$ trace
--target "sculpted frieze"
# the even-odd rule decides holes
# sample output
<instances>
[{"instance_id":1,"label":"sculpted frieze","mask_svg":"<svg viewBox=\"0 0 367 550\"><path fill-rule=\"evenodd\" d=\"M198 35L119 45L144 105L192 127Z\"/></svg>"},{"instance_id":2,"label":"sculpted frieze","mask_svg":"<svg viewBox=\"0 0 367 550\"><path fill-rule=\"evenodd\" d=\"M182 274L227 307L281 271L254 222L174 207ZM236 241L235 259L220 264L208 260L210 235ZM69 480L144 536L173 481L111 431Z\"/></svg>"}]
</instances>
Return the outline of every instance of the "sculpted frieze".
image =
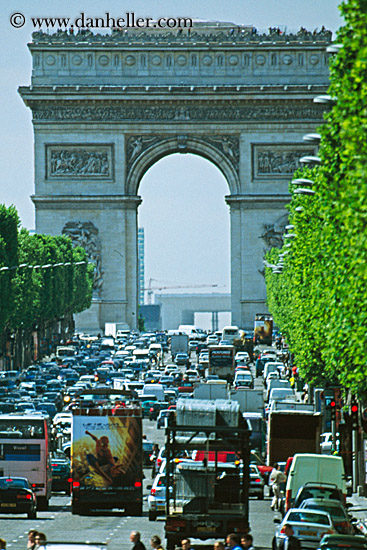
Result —
<instances>
[{"instance_id":1,"label":"sculpted frieze","mask_svg":"<svg viewBox=\"0 0 367 550\"><path fill-rule=\"evenodd\" d=\"M285 232L285 227L288 222L288 214L284 214L273 223L271 224L263 224L263 234L259 236L266 244L266 251L273 247L277 247L279 248L283 246L283 236Z\"/></svg>"},{"instance_id":2,"label":"sculpted frieze","mask_svg":"<svg viewBox=\"0 0 367 550\"><path fill-rule=\"evenodd\" d=\"M305 155L313 155L315 152L314 148L305 147L300 145L288 144L269 144L265 145L253 145L253 175L254 179L261 179L269 177L288 177L294 173L296 169L300 167L299 158Z\"/></svg>"},{"instance_id":3,"label":"sculpted frieze","mask_svg":"<svg viewBox=\"0 0 367 550\"><path fill-rule=\"evenodd\" d=\"M264 121L268 122L300 120L311 121L321 121L325 110L323 105L308 102L292 104L284 101L269 103L252 103L227 105L215 103L204 102L194 105L182 102L172 105L168 105L162 102L162 105L140 104L116 104L103 102L101 107L86 103L82 106L66 106L60 98L59 103L49 102L36 102L32 103L33 117L34 122L69 121L91 122L132 121L152 122L168 121L201 122L216 121L221 122Z\"/></svg>"},{"instance_id":4,"label":"sculpted frieze","mask_svg":"<svg viewBox=\"0 0 367 550\"><path fill-rule=\"evenodd\" d=\"M90 221L70 221L65 224L61 234L65 235L71 239L73 246L81 246L86 250L89 261L94 264L93 293L93 297L96 298L100 297L103 284L103 277L101 251L101 245L98 228Z\"/></svg>"},{"instance_id":5,"label":"sculpted frieze","mask_svg":"<svg viewBox=\"0 0 367 550\"><path fill-rule=\"evenodd\" d=\"M111 179L113 175L113 151L111 145L84 145L46 145L47 171L47 179L67 178Z\"/></svg>"}]
</instances>

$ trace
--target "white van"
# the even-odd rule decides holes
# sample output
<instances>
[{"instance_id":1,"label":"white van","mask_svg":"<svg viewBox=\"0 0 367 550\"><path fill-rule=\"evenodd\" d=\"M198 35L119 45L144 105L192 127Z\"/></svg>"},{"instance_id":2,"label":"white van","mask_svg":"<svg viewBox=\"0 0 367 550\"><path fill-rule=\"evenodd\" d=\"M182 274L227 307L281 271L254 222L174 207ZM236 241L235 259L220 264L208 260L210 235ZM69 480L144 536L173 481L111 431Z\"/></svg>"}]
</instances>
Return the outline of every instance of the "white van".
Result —
<instances>
[{"instance_id":1,"label":"white van","mask_svg":"<svg viewBox=\"0 0 367 550\"><path fill-rule=\"evenodd\" d=\"M299 489L307 483L314 482L324 484L333 484L343 491L343 495L347 496L346 484L343 460L341 457L316 454L306 454L295 454L292 463L287 480L286 491L286 499L285 508L287 512L292 506L295 498Z\"/></svg>"},{"instance_id":2,"label":"white van","mask_svg":"<svg viewBox=\"0 0 367 550\"><path fill-rule=\"evenodd\" d=\"M165 388L166 387L161 384L145 384L143 387L142 395L154 395L157 397L157 401L165 401L165 391L164 393Z\"/></svg>"},{"instance_id":3,"label":"white van","mask_svg":"<svg viewBox=\"0 0 367 550\"><path fill-rule=\"evenodd\" d=\"M274 362L267 362L265 365L263 373L263 376L264 384L266 380L268 375L273 372L278 372L280 375L278 367L283 367L284 369L284 365L282 363Z\"/></svg>"},{"instance_id":4,"label":"white van","mask_svg":"<svg viewBox=\"0 0 367 550\"><path fill-rule=\"evenodd\" d=\"M193 325L179 325L178 330L180 332L188 335L190 340L191 339L195 339L203 341L207 339L207 334L201 329L200 328Z\"/></svg>"}]
</instances>

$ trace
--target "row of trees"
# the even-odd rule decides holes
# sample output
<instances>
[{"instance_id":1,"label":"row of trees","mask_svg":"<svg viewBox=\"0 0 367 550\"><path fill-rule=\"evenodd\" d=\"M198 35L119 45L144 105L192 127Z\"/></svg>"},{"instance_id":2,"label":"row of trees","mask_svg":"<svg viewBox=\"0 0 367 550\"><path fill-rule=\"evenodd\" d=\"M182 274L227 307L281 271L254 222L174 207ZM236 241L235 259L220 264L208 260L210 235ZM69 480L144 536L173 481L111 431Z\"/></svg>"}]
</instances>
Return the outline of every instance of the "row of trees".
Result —
<instances>
[{"instance_id":1,"label":"row of trees","mask_svg":"<svg viewBox=\"0 0 367 550\"><path fill-rule=\"evenodd\" d=\"M64 236L32 235L25 229L20 227L19 218L15 207L0 206L0 336L21 331L26 332L53 321L62 319L90 307L92 292L93 266L89 264L85 250L79 247L73 248L70 239Z\"/></svg>"},{"instance_id":2,"label":"row of trees","mask_svg":"<svg viewBox=\"0 0 367 550\"><path fill-rule=\"evenodd\" d=\"M336 43L343 45L330 61L331 80L329 94L335 100L320 131L322 135L318 154L322 162L317 168L300 170L295 176L313 180L314 196L293 194L289 209L289 232L296 235L287 239L282 249L271 249L266 259L272 265L285 264L279 269L266 269L268 304L275 321L287 338L302 376L310 383L338 382L362 397L367 390L367 119L367 0L349 0L340 7L346 23L338 32ZM290 190L294 192L295 186L290 184Z\"/></svg>"}]
</instances>

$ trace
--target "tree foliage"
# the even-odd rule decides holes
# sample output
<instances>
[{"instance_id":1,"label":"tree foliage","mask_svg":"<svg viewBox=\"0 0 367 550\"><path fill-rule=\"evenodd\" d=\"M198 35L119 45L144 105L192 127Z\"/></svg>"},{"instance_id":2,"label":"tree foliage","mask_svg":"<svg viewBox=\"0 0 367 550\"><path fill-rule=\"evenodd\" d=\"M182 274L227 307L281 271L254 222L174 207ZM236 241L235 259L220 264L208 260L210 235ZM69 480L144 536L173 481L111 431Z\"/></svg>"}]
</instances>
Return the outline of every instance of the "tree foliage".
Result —
<instances>
[{"instance_id":1,"label":"tree foliage","mask_svg":"<svg viewBox=\"0 0 367 550\"><path fill-rule=\"evenodd\" d=\"M329 93L335 99L335 103L325 118L326 122L319 130L322 136L319 152L323 164L315 170L303 169L302 176L313 180L316 193L313 197L294 195L289 206L289 218L297 237L281 250L269 252L268 261L276 265L281 252L289 252L284 258L284 268L282 274L274 274L270 268L266 270L269 307L277 323L287 336L302 374L309 382L336 381L361 395L367 391L367 198L367 0L349 0L340 7L346 23L339 31L335 41L343 46L330 61L331 81ZM304 211L296 210L300 205Z\"/></svg>"},{"instance_id":2,"label":"tree foliage","mask_svg":"<svg viewBox=\"0 0 367 550\"><path fill-rule=\"evenodd\" d=\"M19 220L15 209L0 206L0 266L12 268L0 272L0 283L1 303L10 306L6 307L2 305L0 315L0 332L5 328L14 331L20 328L30 328L38 323L58 319L82 311L90 306L92 293L93 267L89 265L85 250L80 247L73 248L71 240L64 236L32 235L24 228L18 232Z\"/></svg>"}]
</instances>

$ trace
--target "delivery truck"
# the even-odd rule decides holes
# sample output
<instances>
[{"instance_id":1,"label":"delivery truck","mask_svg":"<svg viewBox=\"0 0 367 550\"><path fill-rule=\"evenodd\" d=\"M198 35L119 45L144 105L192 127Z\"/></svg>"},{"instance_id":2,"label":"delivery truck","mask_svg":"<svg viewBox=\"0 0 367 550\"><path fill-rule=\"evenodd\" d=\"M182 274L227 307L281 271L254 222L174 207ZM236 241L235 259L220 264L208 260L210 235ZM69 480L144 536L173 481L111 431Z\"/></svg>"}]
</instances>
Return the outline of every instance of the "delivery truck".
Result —
<instances>
[{"instance_id":1,"label":"delivery truck","mask_svg":"<svg viewBox=\"0 0 367 550\"><path fill-rule=\"evenodd\" d=\"M249 513L248 500L249 492L250 430L248 424L240 412L238 403L222 400L180 399L177 404L176 415L169 416L166 434L167 485L170 489L166 491L166 526L167 550L173 550L184 538L213 539L224 539L231 531L242 535L249 532ZM183 458L183 452L186 456L192 458Z\"/></svg>"},{"instance_id":2,"label":"delivery truck","mask_svg":"<svg viewBox=\"0 0 367 550\"><path fill-rule=\"evenodd\" d=\"M72 467L72 514L89 513L91 509L124 509L125 513L132 516L142 516L142 491L143 469L142 434L142 414L140 406L133 399L132 393L107 388L84 390L72 411L71 463Z\"/></svg>"},{"instance_id":3,"label":"delivery truck","mask_svg":"<svg viewBox=\"0 0 367 550\"><path fill-rule=\"evenodd\" d=\"M320 453L321 414L310 411L294 410L274 410L269 413L268 423L267 464L272 465L277 462L283 462L296 453Z\"/></svg>"},{"instance_id":4,"label":"delivery truck","mask_svg":"<svg viewBox=\"0 0 367 550\"><path fill-rule=\"evenodd\" d=\"M188 353L188 348L189 336L185 333L181 332L183 333L177 334L173 334L171 337L171 351L172 359L173 361L178 352L179 353Z\"/></svg>"}]
</instances>

